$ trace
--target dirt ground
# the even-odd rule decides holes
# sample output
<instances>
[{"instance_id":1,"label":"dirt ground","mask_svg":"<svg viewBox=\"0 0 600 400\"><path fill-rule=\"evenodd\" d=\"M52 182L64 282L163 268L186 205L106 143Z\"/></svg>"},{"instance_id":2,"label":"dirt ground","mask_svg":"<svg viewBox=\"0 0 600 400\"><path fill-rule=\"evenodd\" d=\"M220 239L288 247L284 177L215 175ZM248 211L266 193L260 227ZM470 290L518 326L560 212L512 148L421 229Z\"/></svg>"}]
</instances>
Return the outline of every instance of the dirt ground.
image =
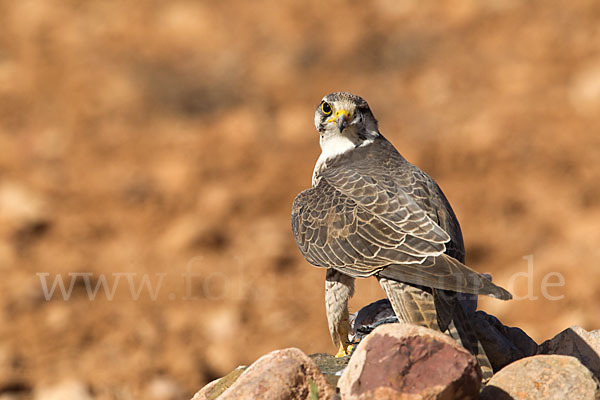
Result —
<instances>
[{"instance_id":1,"label":"dirt ground","mask_svg":"<svg viewBox=\"0 0 600 400\"><path fill-rule=\"evenodd\" d=\"M512 302L482 299L480 307L542 341L574 323L591 330L600 327L600 2L575 0L569 2L457 0L425 3L410 0L344 1L198 1L0 0L0 272L0 399L43 398L62 389L81 399L188 398L207 382L274 349L294 346L308 353L334 351L327 331L323 300L324 271L310 266L301 256L291 235L289 214L294 195L308 187L319 148L312 115L323 94L345 89L363 96L370 104L384 133L408 159L432 175L446 192L463 226L468 263L517 295ZM384 296L373 279L359 282L352 310Z\"/></svg>"}]
</instances>

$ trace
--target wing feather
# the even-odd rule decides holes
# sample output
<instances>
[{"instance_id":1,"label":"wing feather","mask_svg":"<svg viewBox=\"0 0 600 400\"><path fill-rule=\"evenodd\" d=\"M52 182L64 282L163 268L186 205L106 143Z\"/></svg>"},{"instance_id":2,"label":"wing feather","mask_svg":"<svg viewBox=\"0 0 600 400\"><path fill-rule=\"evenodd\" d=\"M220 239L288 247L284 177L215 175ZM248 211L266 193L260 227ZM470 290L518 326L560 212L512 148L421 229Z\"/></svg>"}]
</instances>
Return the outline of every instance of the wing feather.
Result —
<instances>
[{"instance_id":1,"label":"wing feather","mask_svg":"<svg viewBox=\"0 0 600 400\"><path fill-rule=\"evenodd\" d=\"M484 294L503 299L510 298L510 294L492 283L487 278L464 265L464 248L458 223L445 197L435 182L424 173L404 160L386 140L378 145L386 152L386 156L375 159L377 151L358 148L334 160L321 170L315 185L297 195L292 208L292 229L300 251L311 264L321 267L332 268L354 277L363 277L375 274L386 278L429 287L459 292Z\"/></svg>"}]
</instances>

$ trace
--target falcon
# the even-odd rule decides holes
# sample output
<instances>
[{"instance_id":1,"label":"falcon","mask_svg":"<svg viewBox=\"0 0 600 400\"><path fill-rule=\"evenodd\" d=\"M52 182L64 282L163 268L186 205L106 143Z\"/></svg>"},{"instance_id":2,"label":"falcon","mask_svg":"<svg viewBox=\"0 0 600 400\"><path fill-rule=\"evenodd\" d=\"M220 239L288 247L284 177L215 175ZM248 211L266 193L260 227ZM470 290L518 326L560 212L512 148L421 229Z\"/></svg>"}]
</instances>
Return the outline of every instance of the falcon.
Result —
<instances>
[{"instance_id":1,"label":"falcon","mask_svg":"<svg viewBox=\"0 0 600 400\"><path fill-rule=\"evenodd\" d=\"M329 329L334 345L339 348L338 357L349 354L351 348L348 300L354 293L354 278L376 277L386 294L399 321L424 326L451 334L474 354L483 353L482 347L469 328L465 312L470 307L465 304L480 294L504 300L512 298L509 292L491 282L488 277L473 270L464 264L465 251L460 226L450 204L436 182L424 172L407 161L379 131L378 124L367 102L360 97L346 92L337 92L324 96L315 113L314 122L320 137L321 154L314 168L311 188L303 191L295 198L292 208L292 230L301 253L311 265L326 268L325 302Z\"/></svg>"}]
</instances>

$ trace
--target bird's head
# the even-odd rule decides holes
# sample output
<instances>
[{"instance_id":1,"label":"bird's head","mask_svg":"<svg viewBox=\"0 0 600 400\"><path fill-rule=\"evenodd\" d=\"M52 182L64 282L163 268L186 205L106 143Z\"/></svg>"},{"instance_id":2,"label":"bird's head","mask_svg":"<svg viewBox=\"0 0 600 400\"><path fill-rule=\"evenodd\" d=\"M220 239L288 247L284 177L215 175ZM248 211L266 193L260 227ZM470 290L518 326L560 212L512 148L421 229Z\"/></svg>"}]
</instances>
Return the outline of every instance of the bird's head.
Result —
<instances>
[{"instance_id":1,"label":"bird's head","mask_svg":"<svg viewBox=\"0 0 600 400\"><path fill-rule=\"evenodd\" d=\"M342 140L351 142L356 146L361 145L364 141L372 140L379 135L377 121L373 115L367 102L360 97L347 92L335 92L325 96L317 108L315 115L315 125L321 136L321 143L334 139L337 141Z\"/></svg>"}]
</instances>

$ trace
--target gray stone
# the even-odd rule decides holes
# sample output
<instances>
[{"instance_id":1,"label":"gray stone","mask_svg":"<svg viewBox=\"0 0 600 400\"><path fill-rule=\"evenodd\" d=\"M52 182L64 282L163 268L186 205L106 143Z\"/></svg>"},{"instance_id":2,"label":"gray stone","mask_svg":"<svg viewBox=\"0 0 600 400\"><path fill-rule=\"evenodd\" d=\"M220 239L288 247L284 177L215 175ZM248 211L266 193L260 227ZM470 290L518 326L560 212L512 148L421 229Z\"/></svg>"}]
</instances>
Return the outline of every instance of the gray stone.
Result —
<instances>
[{"instance_id":1,"label":"gray stone","mask_svg":"<svg viewBox=\"0 0 600 400\"><path fill-rule=\"evenodd\" d=\"M595 399L598 394L598 386L590 371L585 367L574 357L555 355L537 355L519 360L507 366L493 376L481 392L481 400L541 399L558 400L568 399L572 400Z\"/></svg>"},{"instance_id":2,"label":"gray stone","mask_svg":"<svg viewBox=\"0 0 600 400\"><path fill-rule=\"evenodd\" d=\"M337 388L337 383L340 377L343 370L347 365L350 359L350 356L341 357L337 358L332 355L325 353L316 353L309 356L315 363L327 380L332 388L333 389Z\"/></svg>"},{"instance_id":3,"label":"gray stone","mask_svg":"<svg viewBox=\"0 0 600 400\"><path fill-rule=\"evenodd\" d=\"M348 365L338 383L342 398L347 400L388 398L417 399L474 399L478 396L481 383L481 372L474 356L448 336L439 332L415 325L395 323L382 325L378 327L359 344Z\"/></svg>"}]
</instances>

